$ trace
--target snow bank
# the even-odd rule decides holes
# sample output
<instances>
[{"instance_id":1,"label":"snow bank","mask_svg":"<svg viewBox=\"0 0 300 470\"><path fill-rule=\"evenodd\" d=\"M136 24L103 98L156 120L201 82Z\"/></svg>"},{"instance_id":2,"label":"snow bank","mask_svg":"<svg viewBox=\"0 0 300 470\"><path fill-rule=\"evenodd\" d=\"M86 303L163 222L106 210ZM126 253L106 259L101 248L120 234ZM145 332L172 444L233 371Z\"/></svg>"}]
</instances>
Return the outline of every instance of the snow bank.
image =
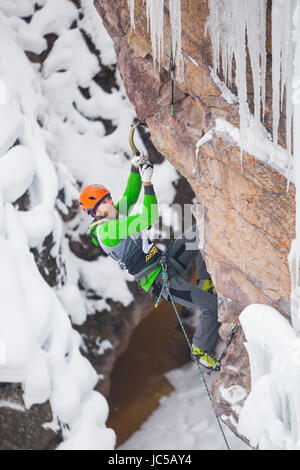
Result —
<instances>
[{"instance_id":1,"label":"snow bank","mask_svg":"<svg viewBox=\"0 0 300 470\"><path fill-rule=\"evenodd\" d=\"M58 13L56 0L13 0L0 0L0 234L0 381L23 383L25 408L50 399L54 421L45 425L57 430L61 425L64 439L60 449L112 449L115 444L115 433L105 426L108 410L105 398L92 390L100 378L92 366L80 353L81 338L73 328L70 319L77 325L84 323L88 314L110 308L107 299L112 299L126 306L134 299L126 283L133 278L121 271L111 259L102 257L92 263L79 259L69 249L69 238L80 241L80 235L86 233L89 220L79 212L69 223L63 223L58 210L65 215L79 193L76 180L85 185L100 182L109 187L115 200L119 198L125 187L130 168L128 135L135 113L127 98L120 75L116 72L116 85L110 93L103 91L94 79L102 67L95 54L91 53L80 30L82 27L99 50L102 63L114 71L116 59L112 43L91 0L81 0L83 18L71 0L61 0ZM53 239L52 254L61 270L56 288L50 288L38 271L31 249L42 250L44 239L51 234ZM172 184L179 176L167 161L160 166L163 173L168 175L167 182L157 177L157 191L162 190L162 202L171 203L175 192ZM46 36L50 32L59 36L41 67L29 61L24 51L28 50L39 54L47 48ZM15 200L27 193L29 197L29 208L18 210ZM102 354L109 344L102 340L98 353ZM98 300L87 299L86 292L93 292ZM64 202L57 197L59 191L64 193ZM30 22L20 18L33 15ZM88 99L82 92L82 88L90 94ZM137 145L143 146L137 133ZM111 121L111 128L107 129L107 121Z\"/></svg>"},{"instance_id":2,"label":"snow bank","mask_svg":"<svg viewBox=\"0 0 300 470\"><path fill-rule=\"evenodd\" d=\"M300 338L296 336L295 332L289 322L281 314L271 307L258 304L254 304L245 308L241 314L240 319L247 341L245 345L249 355L251 374L251 391L239 415L238 432L247 437L254 448L258 445L260 449L295 450L300 450L300 397L299 393L300 385Z\"/></svg>"},{"instance_id":3,"label":"snow bank","mask_svg":"<svg viewBox=\"0 0 300 470\"><path fill-rule=\"evenodd\" d=\"M23 2L22 10L19 2L5 2L0 3L0 56L1 101L0 112L1 133L0 142L0 296L1 301L0 318L0 339L1 349L0 382L22 382L25 408L50 400L53 414L53 423L60 422L66 430L64 448L72 448L103 449L113 448L115 444L114 432L106 428L107 408L106 400L93 390L99 378L91 365L80 353L81 337L72 327L67 310L62 305L70 305L70 295L76 302L76 310L72 312L78 324L86 318L86 308L77 286L67 283L59 294L46 283L40 274L30 248L40 248L46 236L52 233L54 239L53 256L58 256L59 248L63 243L64 232L55 205L58 191L63 179L69 204L78 194L66 168L58 164L58 173L49 156L48 142L45 136L51 139L48 129L39 125L38 121L42 121L49 103L41 84L41 78L22 50L27 48L39 53L45 48L44 35L50 32L60 34L64 61L66 56L69 73L84 84L92 78L75 58L70 49L78 36L72 30L72 37L67 37L67 31L79 12L70 1L61 1L59 16L53 0L35 14L31 22L27 23L14 15L19 14L32 15L36 1ZM27 192L30 197L30 207L25 211L19 211L13 203ZM52 75L58 66L58 55L54 49L53 61L48 63L47 73ZM94 74L96 70L95 60L93 56L88 67L89 74ZM85 57L91 56L86 46L78 51Z\"/></svg>"},{"instance_id":4,"label":"snow bank","mask_svg":"<svg viewBox=\"0 0 300 470\"><path fill-rule=\"evenodd\" d=\"M165 375L175 389L169 396L161 398L160 405L133 435L119 447L119 450L145 450L149 449L190 450L225 450L226 446L198 369L192 362L178 369L169 372ZM224 432L232 450L245 450L250 448L244 442L236 437L228 428L224 426ZM214 375L206 378L209 388Z\"/></svg>"}]
</instances>

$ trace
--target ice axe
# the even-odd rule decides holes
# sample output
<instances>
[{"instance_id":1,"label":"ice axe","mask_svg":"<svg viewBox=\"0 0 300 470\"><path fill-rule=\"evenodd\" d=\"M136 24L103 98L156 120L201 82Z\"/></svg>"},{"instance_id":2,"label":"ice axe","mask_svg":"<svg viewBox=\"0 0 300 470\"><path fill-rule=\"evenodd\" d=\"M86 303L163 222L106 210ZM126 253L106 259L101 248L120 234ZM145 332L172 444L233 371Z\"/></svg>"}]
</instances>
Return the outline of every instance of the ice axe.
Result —
<instances>
[{"instance_id":1,"label":"ice axe","mask_svg":"<svg viewBox=\"0 0 300 470\"><path fill-rule=\"evenodd\" d=\"M136 121L131 125L129 137L129 143L132 150L136 156L140 156L141 153L137 148L134 143L134 135L135 131L138 126L142 126L147 127L146 122Z\"/></svg>"}]
</instances>

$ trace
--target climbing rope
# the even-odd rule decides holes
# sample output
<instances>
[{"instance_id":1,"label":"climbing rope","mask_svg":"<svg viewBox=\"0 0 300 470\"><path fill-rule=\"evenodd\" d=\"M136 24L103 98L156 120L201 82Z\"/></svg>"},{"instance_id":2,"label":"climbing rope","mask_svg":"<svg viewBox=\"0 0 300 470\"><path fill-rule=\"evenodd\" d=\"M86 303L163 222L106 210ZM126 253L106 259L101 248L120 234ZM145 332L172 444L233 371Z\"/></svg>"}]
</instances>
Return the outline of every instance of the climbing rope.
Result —
<instances>
[{"instance_id":1,"label":"climbing rope","mask_svg":"<svg viewBox=\"0 0 300 470\"><path fill-rule=\"evenodd\" d=\"M164 290L168 294L178 319L180 325L188 345L190 349L191 354L198 369L200 373L202 379L214 413L223 437L228 451L230 448L227 440L222 426L219 418L214 409L212 401L212 397L210 392L208 388L207 382L204 376L204 374L199 362L196 358L195 354L194 354L192 349L192 345L188 337L185 329L177 309L172 296L169 289L168 282L167 264L166 257L162 255L160 262L162 269L162 273L163 285L157 301L155 305L156 309L162 297Z\"/></svg>"}]
</instances>

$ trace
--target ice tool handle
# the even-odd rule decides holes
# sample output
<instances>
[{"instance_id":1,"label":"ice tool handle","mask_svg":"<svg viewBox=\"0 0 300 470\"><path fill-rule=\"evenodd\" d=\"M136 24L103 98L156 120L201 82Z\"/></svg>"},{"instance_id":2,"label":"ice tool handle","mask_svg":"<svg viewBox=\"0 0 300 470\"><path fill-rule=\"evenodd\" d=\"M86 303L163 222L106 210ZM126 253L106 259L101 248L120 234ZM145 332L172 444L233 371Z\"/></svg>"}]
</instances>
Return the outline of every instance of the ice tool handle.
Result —
<instances>
[{"instance_id":1,"label":"ice tool handle","mask_svg":"<svg viewBox=\"0 0 300 470\"><path fill-rule=\"evenodd\" d=\"M132 150L134 154L138 156L140 155L140 151L137 148L134 143L134 135L136 128L140 125L145 126L147 125L143 122L137 121L139 122L136 122L131 125L129 137L129 143Z\"/></svg>"}]
</instances>

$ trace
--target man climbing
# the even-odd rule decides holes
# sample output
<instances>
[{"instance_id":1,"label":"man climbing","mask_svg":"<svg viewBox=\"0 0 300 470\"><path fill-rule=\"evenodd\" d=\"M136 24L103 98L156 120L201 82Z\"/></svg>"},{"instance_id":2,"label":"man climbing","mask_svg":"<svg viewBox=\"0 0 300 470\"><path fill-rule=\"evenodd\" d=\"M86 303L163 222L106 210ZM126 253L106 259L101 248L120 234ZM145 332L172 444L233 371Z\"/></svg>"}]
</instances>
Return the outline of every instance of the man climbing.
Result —
<instances>
[{"instance_id":1,"label":"man climbing","mask_svg":"<svg viewBox=\"0 0 300 470\"><path fill-rule=\"evenodd\" d=\"M200 310L199 321L194 335L192 347L192 357L200 362L204 366L210 369L218 368L218 359L214 353L219 325L217 319L217 297L212 293L213 285L198 247L194 245L194 249L188 249L191 245L190 233L184 233L182 237L172 242L164 255L142 232L158 221L158 211L157 202L153 186L151 182L153 167L147 156L138 152L140 154L132 158L131 170L125 191L118 203L114 205L108 189L98 184L92 184L83 189L79 198L79 204L86 214L90 215L95 219L89 226L94 244L101 246L104 251L120 264L121 268L129 271L144 290L158 297L163 287L163 282L160 261L162 256L165 255L168 262L168 269L169 289L174 301L189 308ZM200 286L195 286L185 280L181 276L194 256L196 251L198 255L198 270ZM143 209L140 214L129 215L138 198L143 185L144 191ZM168 300L168 294L164 291L163 296ZM195 235L195 225L190 229Z\"/></svg>"}]
</instances>

